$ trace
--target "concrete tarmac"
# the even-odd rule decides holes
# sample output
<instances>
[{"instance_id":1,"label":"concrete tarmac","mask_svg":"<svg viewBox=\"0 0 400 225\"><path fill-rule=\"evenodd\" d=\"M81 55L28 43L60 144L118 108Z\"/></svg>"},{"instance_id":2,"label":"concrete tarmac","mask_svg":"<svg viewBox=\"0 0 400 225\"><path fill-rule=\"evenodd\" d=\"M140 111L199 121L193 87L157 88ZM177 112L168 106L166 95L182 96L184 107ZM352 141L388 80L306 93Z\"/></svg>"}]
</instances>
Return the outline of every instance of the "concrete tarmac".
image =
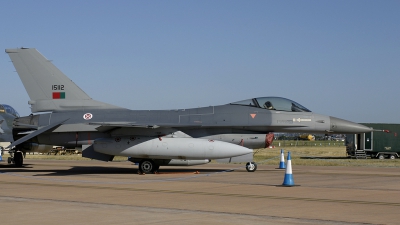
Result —
<instances>
[{"instance_id":1,"label":"concrete tarmac","mask_svg":"<svg viewBox=\"0 0 400 225\"><path fill-rule=\"evenodd\" d=\"M279 166L259 166L257 172L251 173L246 171L243 165L211 164L193 167L161 167L160 174L137 175L137 167L129 162L67 161L45 160L25 160L24 168L17 168L7 165L4 161L0 163L0 223L5 224L49 224L53 225L74 224L234 224L400 224L400 168L348 167L293 166L293 176L296 187L282 187L285 170L275 169Z\"/></svg>"}]
</instances>

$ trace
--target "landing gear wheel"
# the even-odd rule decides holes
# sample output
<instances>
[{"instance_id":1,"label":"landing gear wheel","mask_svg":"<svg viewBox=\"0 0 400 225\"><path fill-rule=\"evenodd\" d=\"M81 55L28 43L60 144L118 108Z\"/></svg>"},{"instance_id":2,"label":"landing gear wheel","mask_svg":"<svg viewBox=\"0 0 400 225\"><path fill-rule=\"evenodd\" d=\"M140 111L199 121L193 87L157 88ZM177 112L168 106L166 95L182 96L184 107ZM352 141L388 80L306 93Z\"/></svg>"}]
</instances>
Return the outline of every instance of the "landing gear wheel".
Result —
<instances>
[{"instance_id":1,"label":"landing gear wheel","mask_svg":"<svg viewBox=\"0 0 400 225\"><path fill-rule=\"evenodd\" d=\"M139 171L142 173L152 173L157 170L159 166L155 164L152 160L142 160L139 164Z\"/></svg>"},{"instance_id":2,"label":"landing gear wheel","mask_svg":"<svg viewBox=\"0 0 400 225\"><path fill-rule=\"evenodd\" d=\"M22 152L15 152L14 155L14 162L16 167L22 167L23 163L23 156Z\"/></svg>"},{"instance_id":3,"label":"landing gear wheel","mask_svg":"<svg viewBox=\"0 0 400 225\"><path fill-rule=\"evenodd\" d=\"M255 172L257 169L257 164L253 162L250 162L246 163L246 170L249 172Z\"/></svg>"},{"instance_id":4,"label":"landing gear wheel","mask_svg":"<svg viewBox=\"0 0 400 225\"><path fill-rule=\"evenodd\" d=\"M388 158L392 159L396 159L396 156L394 155L390 155L390 157Z\"/></svg>"},{"instance_id":5,"label":"landing gear wheel","mask_svg":"<svg viewBox=\"0 0 400 225\"><path fill-rule=\"evenodd\" d=\"M385 159L385 156L383 154L379 154L378 158L382 160L383 159Z\"/></svg>"}]
</instances>

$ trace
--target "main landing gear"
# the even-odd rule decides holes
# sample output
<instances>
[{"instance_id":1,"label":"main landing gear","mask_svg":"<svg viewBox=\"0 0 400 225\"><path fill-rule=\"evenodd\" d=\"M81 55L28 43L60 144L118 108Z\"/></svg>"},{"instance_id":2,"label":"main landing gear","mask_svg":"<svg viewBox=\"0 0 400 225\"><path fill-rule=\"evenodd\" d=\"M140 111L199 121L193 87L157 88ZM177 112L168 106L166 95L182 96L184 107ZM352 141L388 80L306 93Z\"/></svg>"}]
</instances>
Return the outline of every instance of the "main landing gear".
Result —
<instances>
[{"instance_id":1,"label":"main landing gear","mask_svg":"<svg viewBox=\"0 0 400 225\"><path fill-rule=\"evenodd\" d=\"M8 163L11 164L13 163L16 167L22 167L23 163L24 156L22 152L13 150L9 152L11 157L8 157Z\"/></svg>"},{"instance_id":2,"label":"main landing gear","mask_svg":"<svg viewBox=\"0 0 400 225\"><path fill-rule=\"evenodd\" d=\"M138 173L140 174L153 173L157 173L158 169L159 169L159 165L156 164L153 160L149 159L143 159L139 164L139 169Z\"/></svg>"}]
</instances>

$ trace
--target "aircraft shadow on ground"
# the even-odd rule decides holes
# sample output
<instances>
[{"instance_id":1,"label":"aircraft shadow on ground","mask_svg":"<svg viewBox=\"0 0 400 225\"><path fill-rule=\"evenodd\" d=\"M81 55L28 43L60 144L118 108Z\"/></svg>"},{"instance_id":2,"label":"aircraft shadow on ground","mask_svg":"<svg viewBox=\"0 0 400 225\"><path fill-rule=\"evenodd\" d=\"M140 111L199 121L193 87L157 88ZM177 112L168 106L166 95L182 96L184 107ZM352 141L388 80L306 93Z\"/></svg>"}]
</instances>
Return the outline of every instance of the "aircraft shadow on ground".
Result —
<instances>
[{"instance_id":1,"label":"aircraft shadow on ground","mask_svg":"<svg viewBox=\"0 0 400 225\"><path fill-rule=\"evenodd\" d=\"M25 164L21 167L18 168L11 164L5 164L1 163L0 166L1 173L2 172L9 172L10 168L12 170L14 169L22 171L26 171L26 169L29 169L34 167L30 164Z\"/></svg>"},{"instance_id":2,"label":"aircraft shadow on ground","mask_svg":"<svg viewBox=\"0 0 400 225\"><path fill-rule=\"evenodd\" d=\"M135 167L129 168L107 167L79 166L73 167L69 169L58 169L54 170L48 169L38 170L32 169L34 165L26 164L22 167L18 168L11 165L0 165L0 172L11 173L26 172L37 173L41 173L32 176L70 176L79 175L102 174L137 174L139 168ZM230 172L225 170L210 169L176 168L167 168L163 169L162 166L159 170L159 174L180 174L187 174L199 172L201 174L213 173L220 172Z\"/></svg>"}]
</instances>

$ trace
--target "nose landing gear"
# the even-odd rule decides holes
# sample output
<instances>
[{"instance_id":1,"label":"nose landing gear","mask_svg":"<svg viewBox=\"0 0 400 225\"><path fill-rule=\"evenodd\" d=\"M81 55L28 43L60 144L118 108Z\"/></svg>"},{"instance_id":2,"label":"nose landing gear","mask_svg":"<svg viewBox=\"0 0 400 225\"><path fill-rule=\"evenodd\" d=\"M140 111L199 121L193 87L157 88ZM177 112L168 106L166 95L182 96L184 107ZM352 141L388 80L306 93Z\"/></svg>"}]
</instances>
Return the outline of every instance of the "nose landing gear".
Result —
<instances>
[{"instance_id":1,"label":"nose landing gear","mask_svg":"<svg viewBox=\"0 0 400 225\"><path fill-rule=\"evenodd\" d=\"M246 170L249 172L255 172L257 169L257 164L254 162L250 162L246 163Z\"/></svg>"},{"instance_id":2,"label":"nose landing gear","mask_svg":"<svg viewBox=\"0 0 400 225\"><path fill-rule=\"evenodd\" d=\"M157 173L158 169L159 169L159 165L156 164L153 160L149 159L143 159L139 164L139 174L153 173Z\"/></svg>"}]
</instances>

